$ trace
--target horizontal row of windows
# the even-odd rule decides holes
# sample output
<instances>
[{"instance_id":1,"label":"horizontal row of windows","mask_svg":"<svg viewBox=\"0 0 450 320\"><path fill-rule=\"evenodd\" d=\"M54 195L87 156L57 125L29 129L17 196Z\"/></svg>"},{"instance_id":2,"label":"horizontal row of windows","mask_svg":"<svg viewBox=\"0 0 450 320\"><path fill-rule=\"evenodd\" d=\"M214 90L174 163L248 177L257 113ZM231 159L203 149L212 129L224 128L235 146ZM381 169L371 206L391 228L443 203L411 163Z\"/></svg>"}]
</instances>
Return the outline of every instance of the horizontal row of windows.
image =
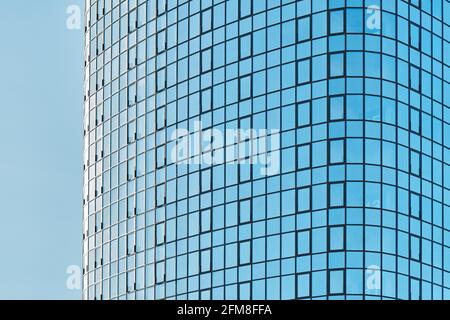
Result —
<instances>
[{"instance_id":1,"label":"horizontal row of windows","mask_svg":"<svg viewBox=\"0 0 450 320\"><path fill-rule=\"evenodd\" d=\"M450 208L419 194L400 189L396 190L395 187L373 183L349 182L315 186L254 197L253 200L230 201L223 205L203 208L199 211L198 205L189 207L189 215L181 200L178 206L169 205L166 210L149 211L144 215L143 204L136 207L132 198L124 200L103 209L102 214L90 215L89 220L85 220L86 235L99 232L112 226L111 237L118 237L148 225L153 225L157 224L160 236L158 242L173 240L193 235L232 227L252 222L254 226L259 226L258 232L253 235L265 235L264 223L265 219L283 219L283 232L291 228L303 229L322 226L327 224L326 213L325 209L330 210L330 217L328 222L334 224L360 224L364 223L378 225L382 223L384 227L396 228L419 235L422 230L424 236L431 237L431 232L425 233L431 226L450 230L450 220L449 216ZM345 191L348 203L346 219L344 209L337 209L343 206ZM293 214L302 212L300 216L297 214L297 223L290 226L285 223L295 222ZM308 219L310 210L314 212L314 218L311 225ZM250 225L241 228L249 237ZM362 209L357 207L366 207L366 215L364 215ZM396 220L394 212L399 215ZM164 231L167 224L168 232ZM324 200L320 199L322 192ZM188 220L191 227L187 227ZM166 220L166 225L161 222ZM144 221L146 215L148 221ZM438 230L436 237L440 235Z\"/></svg>"},{"instance_id":2,"label":"horizontal row of windows","mask_svg":"<svg viewBox=\"0 0 450 320\"><path fill-rule=\"evenodd\" d=\"M118 228L122 232L127 231L124 223L108 228L89 239L89 254L96 254L98 259L103 258L105 263L155 247L166 251L164 255L160 255L159 261L175 255L175 248L182 245L183 240L189 240L189 250L186 246L177 248L176 255L202 250L208 250L225 245L253 246L253 260L257 261L263 259L273 260L280 255L284 257L332 251L351 250L381 251L385 253L396 254L427 263L441 265L442 257L440 253L431 254L431 246L449 254L450 247L442 246L441 241L448 243L450 233L419 220L399 214L397 227L394 212L383 211L382 217L378 210L367 209L365 215L358 215L361 209L347 208L347 222L338 220L344 217L343 211L333 210L328 227L312 226L310 213L270 219L252 223L244 223L218 230L217 220L211 219L205 222L207 215L202 211L201 220L198 212L162 223L132 232L128 223L128 234L120 235ZM264 245L266 237L268 246L273 241L283 246L276 245L265 255L256 244ZM450 268L450 261L447 254L444 254L444 264L446 269ZM193 229L186 230L185 224L189 224ZM381 218L387 219L380 228ZM314 214L324 216L324 212L315 212ZM244 259L242 263L250 263L250 259ZM362 224L364 219L367 223L363 226L354 223ZM319 219L312 219L314 224ZM339 225L339 221L347 225ZM212 221L214 226L208 225ZM95 262L92 258L91 265ZM198 224L193 227L192 223Z\"/></svg>"},{"instance_id":3,"label":"horizontal row of windows","mask_svg":"<svg viewBox=\"0 0 450 320\"><path fill-rule=\"evenodd\" d=\"M346 6L343 0L329 3L329 8L327 8L327 1L312 1L313 9L309 1L285 1L281 7L275 2L270 4L268 8L265 7L265 1L244 1L232 0L225 4L221 1L216 2L212 8L212 1L201 1L202 8L200 8L200 0L195 0L179 4L176 10L169 10L166 15L166 1L149 1L145 4L141 5L135 11L136 5L127 8L127 2L122 2L121 8L117 7L110 13L107 7L103 17L103 8L100 7L97 15L97 6L93 6L90 12L92 16L88 21L91 30L101 30L120 20L123 26L130 31L145 24L148 16L148 22L158 20L158 31L169 27L174 23L182 21L188 17L201 20L201 28L203 32L207 31L211 28L218 28L224 25L232 23L240 19L244 19L252 15L256 19L266 11L268 15L269 25L274 23L291 19L297 11L299 16L318 12L329 9L331 13ZM432 17L430 7L424 6L422 12L412 6L408 8L404 1L398 1L398 17L408 19L409 16L412 21L420 21L422 16L422 25L426 28L431 30L433 15L434 25L441 18L441 4L444 4L444 11L447 15L449 5L447 1L439 1L435 6ZM396 13L395 1L388 1L381 3L374 3L384 14L391 13ZM358 2L347 2L347 8L363 7L362 1ZM128 15L131 21L137 20L137 24L131 22L126 28ZM374 12L372 8L365 16L369 16ZM165 11L157 12L157 7ZM235 10L240 10L239 17ZM256 12L252 11L256 5ZM359 16L351 16L356 19Z\"/></svg>"},{"instance_id":4,"label":"horizontal row of windows","mask_svg":"<svg viewBox=\"0 0 450 320\"><path fill-rule=\"evenodd\" d=\"M383 263L383 269L401 274L419 277L422 270L423 279L427 281L431 281L432 276L430 272L432 269L435 273L434 279L437 284L442 284L442 280L436 275L444 273L448 278L449 273L434 267L392 255L372 252L334 252L328 254L318 254L310 256L304 256L256 263L252 265L245 265L239 266L239 269L255 268L261 268L261 265L267 264L270 268L266 274L262 273L262 269L253 274L253 279L258 279L268 275L270 277L282 274L286 275L298 272L314 272L326 269L338 269L345 268L350 269L362 267L364 257L368 265L372 262ZM150 263L147 268L149 273L147 286L151 286L162 283L166 280L171 281L177 279L184 279L187 277L211 275L210 265L204 264L212 258L204 251L201 256L197 251L189 256L185 255L175 258L171 258L156 264ZM122 267L130 263L130 259L122 260L107 264L89 273L89 284L90 284L118 275L122 275L127 272L130 274L135 272L134 262L131 262L132 266L127 270L118 271ZM235 271L237 267L231 267L214 271L215 275L224 271L229 273ZM204 272L198 273L197 269L202 269L207 268ZM449 285L447 277L445 283L445 287ZM142 262L135 267L140 267L144 264ZM318 266L315 268L311 268L311 264ZM279 270L280 263L284 268ZM93 272L97 273L95 278ZM347 266L344 264L347 259ZM147 254L151 254L151 249ZM191 269L195 270L191 273Z\"/></svg>"},{"instance_id":5,"label":"horizontal row of windows","mask_svg":"<svg viewBox=\"0 0 450 320\"><path fill-rule=\"evenodd\" d=\"M156 268L152 265L146 269L142 268L101 281L96 285L97 289L108 297L111 293L113 297L148 287L147 291L153 290L160 291L160 298L165 298L164 289L168 290L168 296L190 292L198 292L210 288L217 292L223 291L225 285L229 289L239 284L240 287L252 284L257 290L253 291L253 299L261 298L274 299L289 299L334 294L382 294L396 298L396 289L398 289L399 298L406 299L410 298L417 299L431 295L432 290L438 297L442 292L444 285L429 283L430 279L420 280L420 275L407 275L386 270L374 271L379 273L374 283L370 282L371 271L364 275L364 270L349 268L345 270L337 268L332 270L317 271L294 274L277 275L277 271L272 271L280 268L280 261L271 263L257 265L252 268L246 267L237 268L176 280L170 279L167 284L156 284L153 275ZM252 278L251 272L260 272L266 268L269 274L266 279ZM431 279L431 270L423 269L425 279L429 273ZM450 274L445 273L445 282L448 283ZM283 267L287 264L293 260L283 261ZM438 276L440 272L433 271L434 275ZM295 284L299 293L295 295ZM290 281L283 281L280 288L280 279ZM264 289L267 285L267 297ZM145 274L150 274L146 279ZM279 296L280 290L283 297ZM411 291L407 288L411 285ZM414 294L411 298L408 294ZM233 298L221 296L228 299Z\"/></svg>"},{"instance_id":6,"label":"horizontal row of windows","mask_svg":"<svg viewBox=\"0 0 450 320\"><path fill-rule=\"evenodd\" d=\"M284 173L327 165L342 164L357 164L364 163L368 165L382 165L387 168L393 168L411 174L410 178L419 177L450 189L443 177L447 176L450 171L449 166L433 159L429 156L390 142L368 139L360 139L349 138L345 139L336 139L305 144L297 147L291 147L281 150L275 149L270 151L280 154L282 166L280 171ZM163 167L167 164L163 157L165 156L164 149L156 149L140 155L136 158L132 158L127 161L111 167L105 165L103 169L103 179L102 184L103 190L107 191L127 182ZM235 149L227 148L232 153L226 156L223 150L222 160L226 167L213 166L215 172L218 176L225 168L228 176L227 186L235 184L238 178L240 182L263 177L258 171L259 166L251 165L249 157L244 157L250 150L249 142L239 145L234 145ZM211 190L211 169L202 169L203 192ZM171 169L165 181L184 177L188 173L180 170L176 175ZM191 170L190 179L200 180L198 170ZM252 155L255 160L267 155L262 153ZM203 177L207 173L209 177L206 181ZM155 160L155 155L163 158ZM220 186L215 182L214 189ZM176 164L178 168L184 164ZM352 180L350 176L346 178ZM240 152L241 156L237 156Z\"/></svg>"},{"instance_id":7,"label":"horizontal row of windows","mask_svg":"<svg viewBox=\"0 0 450 320\"><path fill-rule=\"evenodd\" d=\"M262 25L255 24L251 28L251 21L247 21L250 26L241 21L239 28L227 30L226 39L224 34L220 35L214 33L214 46L221 45L225 40L228 47L238 41L238 36L241 41L241 46L245 47L245 40L252 40L255 54L307 40L320 38L327 35L331 36L337 34L356 34L365 31L354 27L354 9L334 11L329 12L328 17L326 12L300 18L296 22L293 20L266 28ZM382 36L397 40L401 43L409 44L412 48L431 56L433 50L433 58L442 60L442 50L446 51L450 48L445 35L443 40L439 35L435 35L412 22L399 18L396 25L396 16L383 13L383 23L375 34L382 30ZM189 26L180 23L156 34L150 30L154 24L148 24L148 54L152 57L176 46L183 49L183 43L189 39ZM124 46L130 49L136 45L136 41L140 42L144 36L143 31L137 35L132 31L125 29L124 35L130 34L126 41L118 42L119 38L114 36L115 29L106 28L105 33L91 40L90 47L90 58L93 59L104 51L112 47L113 56L118 56L118 46ZM201 37L203 42L212 42L211 33ZM200 40L196 38L200 33L191 34L191 42ZM362 17L357 25L365 25ZM113 39L114 45L110 44L111 30ZM344 25L346 14L350 20ZM252 51L248 45L247 56ZM445 29L446 33L450 33L450 29ZM444 62L448 64L444 55ZM241 50L241 54L247 52ZM329 21L330 26L326 28Z\"/></svg>"},{"instance_id":8,"label":"horizontal row of windows","mask_svg":"<svg viewBox=\"0 0 450 320\"><path fill-rule=\"evenodd\" d=\"M430 270L433 269L436 274L434 278L435 284L442 284L441 279L437 274L450 275L448 272L442 270L440 266L421 263L418 259L414 260L414 255L420 255L418 251L413 252L411 258L386 253L366 251L334 251L326 253L308 254L295 257L271 258L255 259L254 254L251 250L247 253L246 249L247 243L225 245L209 250L198 251L187 254L183 253L177 256L170 256L154 261L155 249L147 250L146 254L147 260L146 265L153 270L149 273L149 285L189 277L208 274L223 270L230 272L236 268L254 268L266 264L273 267L264 275L264 269L252 275L254 279L283 274L292 274L298 272L309 272L327 269L354 268L363 268L363 265L372 266L382 266L386 270L419 277L422 270L423 280L431 280ZM95 270L87 271L90 276L90 285L96 281L127 272L134 272L136 267L144 265L144 253L140 252L135 255L131 255L124 259L115 260L110 263L108 259L103 265L98 264ZM444 251L439 245L433 244L433 248L426 242L424 251L425 255L440 254ZM93 276L93 271L97 273L103 271L102 277ZM413 238L411 251L415 250L416 242ZM245 262L252 256L252 264ZM276 241L274 236L268 239ZM450 285L447 279L445 285ZM278 269L281 263L282 270ZM448 247L444 252L448 253ZM272 257L278 257L275 253ZM96 257L92 256L92 260Z\"/></svg>"},{"instance_id":9,"label":"horizontal row of windows","mask_svg":"<svg viewBox=\"0 0 450 320\"><path fill-rule=\"evenodd\" d=\"M273 48L269 50L265 48L255 51L255 45L265 45L265 34L261 39L255 38L256 34L252 36L250 35L242 37L239 39L231 40L226 43L217 45L212 48L203 49L201 53L197 50L196 52L191 52L191 58L185 58L186 54L177 57L172 54L168 55L168 61L162 64L158 62L158 67L168 67L168 75L177 75L176 64L171 63L177 58L178 63L178 73L183 70L187 73L188 68L182 66L189 61L190 77L194 77L202 72L206 72L212 69L217 69L226 63L229 64L263 52L274 50ZM119 75L119 71L123 73L141 63L145 61L145 42L142 42L140 45L122 53L119 59L118 55L113 59L111 64L109 58L98 66L105 66L105 76L102 71L98 73L97 80L94 73L91 77L90 83L92 93L97 85L111 82L111 71L113 80ZM410 56L407 47L398 46L398 54L399 62L411 60L411 63L419 66L421 54L412 52ZM362 50L358 40L357 36L346 35L349 40L347 44L347 50ZM422 54L423 68L431 73L431 65L429 57ZM302 53L307 52L309 57L310 50L305 51L309 42L298 46L298 58L302 59ZM383 49L383 53L395 55L395 47L387 45ZM277 50L269 53L269 62L278 60L278 65L280 62L280 54L276 60ZM432 71L439 77L442 72L442 67L435 62L433 64L436 70ZM389 59L393 59L395 67L395 58L391 58L386 55L383 61L385 67L391 67L392 63L387 65ZM342 47L346 42L341 42L340 47L332 48L328 51L333 51L346 50ZM326 47L319 51L315 47L313 55L322 53L327 51ZM436 53L432 56L436 59L443 49L435 48ZM153 52L152 46L153 42L149 40L147 51ZM371 37L374 39L367 39L367 43L373 42L377 43L377 37ZM371 51L369 46L366 55L376 57L376 53L368 53ZM253 57L254 64L263 62L265 60L255 60L259 57ZM379 73L378 69L372 67L371 72L374 70ZM286 62L286 54L284 54L282 59ZM91 68L91 72L95 72L96 68ZM353 53L357 58L359 53ZM380 49L376 50L376 44L373 50L380 51ZM285 47L287 53L287 48L296 48L295 47ZM446 73L449 67L445 67ZM148 74L153 70L149 69ZM174 69L173 73L169 69ZM157 60L161 60L159 56ZM151 64L147 66L151 68ZM342 71L345 68L341 67ZM181 78L184 77L180 74Z\"/></svg>"},{"instance_id":10,"label":"horizontal row of windows","mask_svg":"<svg viewBox=\"0 0 450 320\"><path fill-rule=\"evenodd\" d=\"M131 11L143 3L147 3L151 19L153 19L166 13L174 12L178 10L178 16L185 17L189 13L193 14L224 2L224 0L193 0L191 1L183 0L92 0L86 0L86 10L90 19L93 24L100 17L113 10L115 11L115 16L119 17L119 9L121 15ZM313 1L311 0L284 0L281 2L277 0L262 1L258 0L233 0L228 6L230 17L228 20L239 19L235 11L239 10L239 18L241 18L264 11L283 6L285 7L291 3L297 2L299 11L308 13L339 8L345 5L352 7L363 7L363 0L338 0L331 2L324 0ZM439 0L435 1L427 0L400 0L396 1L382 0L377 0L375 3L382 9L393 13L398 12L399 15L406 17L410 15L414 18L418 18L419 10L432 15L439 20L443 15L446 16L450 8L450 4L448 0Z\"/></svg>"},{"instance_id":11,"label":"horizontal row of windows","mask_svg":"<svg viewBox=\"0 0 450 320\"><path fill-rule=\"evenodd\" d=\"M444 98L447 104L448 97L442 90L450 86L439 78L399 59L375 53L348 52L346 53L331 53L280 65L275 63L273 67L260 71L256 70L251 76L249 71L239 77L230 73L226 80L222 77L218 77L220 71L208 74L213 76L209 81L209 86L206 82L202 85L203 89L212 86L216 86L225 82L227 90L226 103L232 103L269 92L307 83L347 76L348 77L363 77L387 80L394 82L411 89L427 97L432 97L439 102ZM127 105L132 105L171 87L182 84L189 79L194 79L200 75L200 55L197 54L178 61L155 73L151 73L145 78L131 84L126 88L121 88ZM97 81L94 74L90 79L91 92L95 91ZM106 68L110 69L110 65L106 64ZM111 83L109 78L106 83ZM202 59L206 58L203 53Z\"/></svg>"},{"instance_id":12,"label":"horizontal row of windows","mask_svg":"<svg viewBox=\"0 0 450 320\"><path fill-rule=\"evenodd\" d=\"M240 126L243 131L249 126L259 129L270 129L291 130L297 127L299 143L321 140L327 134L325 124L329 121L328 128L330 138L346 137L360 137L375 138L380 139L382 134L384 140L395 142L397 137L399 143L419 151L421 142L423 152L431 154L431 146L429 140L433 137L435 143L446 145L448 125L440 120L429 115L426 103L421 111L413 107L384 98L372 96L346 95L339 95L326 99L322 99L301 103L296 106L288 104L282 108L262 112L255 110L249 118L240 107L241 118L239 118L237 106L227 108L227 112L222 108L214 112L209 112L197 116L197 120L193 117L187 123L187 107L184 114L180 109L178 113L179 122L178 129L192 127L195 121L201 121L203 130L209 129L213 124L220 132ZM96 136L92 131L90 138L104 138L96 143L92 139L89 153L91 160L97 154L97 160L101 160L100 156L104 149L104 156L114 153L119 147L132 146L135 141L141 144L143 138L147 135L148 151L171 141L166 139L178 128L172 125L176 123L177 105L181 108L183 101L177 103L167 105L167 116L164 109L149 112L145 117L139 117L135 122L132 115L122 112L120 116L104 119L104 125L98 128L102 129ZM282 146L286 146L285 141L290 142L288 135L283 133L281 137ZM443 153L437 152L433 156L441 160ZM436 104L433 108L435 115L440 114ZM119 121L127 124L118 130ZM448 109L444 107L444 118L447 118ZM361 122L352 120L365 119L365 125ZM396 113L409 116L398 117ZM404 129L412 131L409 136ZM343 120L347 120L345 129ZM95 113L90 114L95 120ZM400 128L389 125L397 124ZM308 128L313 125L311 133ZM381 127L378 121L384 122ZM251 105L249 105L247 110L251 110ZM167 126L166 130L159 130ZM224 124L225 118L229 121ZM157 140L153 141L156 134Z\"/></svg>"},{"instance_id":13,"label":"horizontal row of windows","mask_svg":"<svg viewBox=\"0 0 450 320\"><path fill-rule=\"evenodd\" d=\"M148 209L165 205L188 198L199 197L202 209L210 204L213 198L214 205L224 198L225 193L223 188L226 187L227 198L231 195L233 187L242 186L239 190L239 197L244 200L247 196L255 196L266 192L270 193L280 188L279 177L264 179L252 179L250 170L241 169L239 173L237 165L215 167L214 171L207 170L181 176L176 179L168 180L166 185L163 180L155 187L155 180L148 180L146 195ZM411 175L386 168L382 169L375 166L366 168L357 165L335 166L329 170L329 176L327 180L327 167L310 170L302 170L295 174L283 174L283 190L289 189L296 185L301 186L314 185L326 182L333 184L346 180L348 184L353 185L359 181L365 180L369 184L375 184L383 180L383 185L387 188L397 185L402 188L431 198L431 193L436 201L443 202L448 205L450 193L446 188ZM122 189L128 184L121 184L119 189L113 185L110 192L108 178L105 178L105 187L101 189L104 193L101 197L97 209L101 209L102 203L106 206L126 197L133 199L136 187L128 185L128 193L122 193ZM143 209L144 190L139 184L136 204L139 210ZM92 182L91 189L100 191ZM92 200L89 207L89 212L93 214L93 206L91 209ZM237 194L237 188L233 191ZM294 181L297 176L297 183ZM215 179L223 178L219 181ZM266 182L268 186L264 187Z\"/></svg>"},{"instance_id":14,"label":"horizontal row of windows","mask_svg":"<svg viewBox=\"0 0 450 320\"><path fill-rule=\"evenodd\" d=\"M164 109L150 112L144 117L139 117L136 122L130 117L127 123L122 117L127 113L121 113L120 118L116 116L105 121L104 125L99 127L102 131L90 134L89 156L92 162L96 158L98 162L103 157L112 154L118 150L127 147L142 150L150 150L167 144L169 148L176 143L170 137L179 129L193 128L195 121L201 121L202 131L210 130L213 126L225 135L226 130L238 128L247 132L248 128L283 131L280 134L279 143L286 148L290 143L295 144L291 137L297 135L297 143L301 144L319 141L327 138L327 131L330 138L355 137L362 137L385 140L398 143L433 156L442 161L442 153L446 159L446 149L431 149L447 145L449 125L423 111L418 110L401 103L396 103L391 100L370 96L363 97L358 95L352 95L331 97L328 104L326 99L322 99L301 103L296 106L289 105L264 112L256 111L250 116L243 114L239 120L237 105L226 108L200 115L194 116L187 122L187 114L179 110L179 124L175 125L173 108L177 109L177 104L168 105L167 117ZM217 147L221 148L233 144L225 141L218 142ZM122 126L117 130L119 122L127 124ZM447 107L443 116L447 118ZM407 116L397 117L397 113ZM226 117L229 122L224 122ZM179 102L180 108L183 102ZM103 140L94 141L98 138ZM343 103L344 99L348 102Z\"/></svg>"}]
</instances>

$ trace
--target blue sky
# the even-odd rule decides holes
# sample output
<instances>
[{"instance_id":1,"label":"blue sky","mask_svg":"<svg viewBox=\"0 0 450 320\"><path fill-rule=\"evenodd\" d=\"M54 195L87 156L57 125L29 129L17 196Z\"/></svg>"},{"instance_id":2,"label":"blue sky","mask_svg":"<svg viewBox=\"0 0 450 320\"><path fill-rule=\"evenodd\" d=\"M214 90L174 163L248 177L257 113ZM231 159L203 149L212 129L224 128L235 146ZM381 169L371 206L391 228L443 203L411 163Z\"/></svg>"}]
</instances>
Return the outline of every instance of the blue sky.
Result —
<instances>
[{"instance_id":1,"label":"blue sky","mask_svg":"<svg viewBox=\"0 0 450 320\"><path fill-rule=\"evenodd\" d=\"M66 289L66 268L71 265L81 265L82 233L82 171L83 59L83 29L69 30L66 26L67 15L66 10L69 5L78 5L82 10L83 0L16 0L0 2L0 238L0 299L79 299L82 291Z\"/></svg>"}]
</instances>

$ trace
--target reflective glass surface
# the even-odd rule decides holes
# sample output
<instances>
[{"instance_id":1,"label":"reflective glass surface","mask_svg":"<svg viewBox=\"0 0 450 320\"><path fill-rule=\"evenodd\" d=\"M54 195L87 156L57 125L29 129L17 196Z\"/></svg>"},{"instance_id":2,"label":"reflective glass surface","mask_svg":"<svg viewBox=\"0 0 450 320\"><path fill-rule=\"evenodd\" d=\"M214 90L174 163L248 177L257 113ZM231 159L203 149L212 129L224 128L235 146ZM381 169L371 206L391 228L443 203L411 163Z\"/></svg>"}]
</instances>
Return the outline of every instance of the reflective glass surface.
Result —
<instances>
[{"instance_id":1,"label":"reflective glass surface","mask_svg":"<svg viewBox=\"0 0 450 320\"><path fill-rule=\"evenodd\" d=\"M84 200L84 299L450 299L450 63L450 1L441 0L86 0ZM223 132L240 128L262 130L272 139L270 152L259 152L277 170L260 170L264 165L237 160L253 159L244 149L258 140L254 136L220 141L184 158L174 151L180 129L191 134L214 129ZM223 161L207 161L206 154L223 155ZM234 148L244 145L236 157Z\"/></svg>"}]
</instances>

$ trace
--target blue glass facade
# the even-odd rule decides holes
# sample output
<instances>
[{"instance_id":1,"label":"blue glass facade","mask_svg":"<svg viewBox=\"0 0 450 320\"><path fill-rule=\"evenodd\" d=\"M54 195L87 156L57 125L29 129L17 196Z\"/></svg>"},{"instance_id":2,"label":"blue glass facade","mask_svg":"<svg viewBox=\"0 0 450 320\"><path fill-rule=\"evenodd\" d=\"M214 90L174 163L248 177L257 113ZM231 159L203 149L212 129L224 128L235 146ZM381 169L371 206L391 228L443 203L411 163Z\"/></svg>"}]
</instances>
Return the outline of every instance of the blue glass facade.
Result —
<instances>
[{"instance_id":1,"label":"blue glass facade","mask_svg":"<svg viewBox=\"0 0 450 320\"><path fill-rule=\"evenodd\" d=\"M450 68L450 1L437 0L86 0L86 24L85 149L83 297L87 299L450 299ZM253 157L244 151L235 156L233 149L243 145L244 149L255 142L256 137L239 137L237 142L222 141L201 150L200 154L223 154L223 161L212 163L192 153L182 160L172 152L178 140L172 138L180 128L190 133L215 129L221 132L238 128L265 130L274 143L264 157L277 154L276 171L264 172L260 163L243 163Z\"/></svg>"}]
</instances>

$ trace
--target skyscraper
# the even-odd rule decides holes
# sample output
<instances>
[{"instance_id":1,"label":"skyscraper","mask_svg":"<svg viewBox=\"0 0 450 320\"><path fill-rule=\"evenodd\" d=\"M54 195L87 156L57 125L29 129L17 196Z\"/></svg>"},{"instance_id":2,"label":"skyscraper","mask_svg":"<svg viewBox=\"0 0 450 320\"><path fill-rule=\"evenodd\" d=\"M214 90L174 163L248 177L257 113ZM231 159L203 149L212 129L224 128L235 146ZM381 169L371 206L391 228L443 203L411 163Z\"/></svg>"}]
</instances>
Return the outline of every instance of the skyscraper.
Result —
<instances>
[{"instance_id":1,"label":"skyscraper","mask_svg":"<svg viewBox=\"0 0 450 320\"><path fill-rule=\"evenodd\" d=\"M90 299L450 299L450 83L450 2L446 0L141 0L86 0L85 150L83 296Z\"/></svg>"}]
</instances>

